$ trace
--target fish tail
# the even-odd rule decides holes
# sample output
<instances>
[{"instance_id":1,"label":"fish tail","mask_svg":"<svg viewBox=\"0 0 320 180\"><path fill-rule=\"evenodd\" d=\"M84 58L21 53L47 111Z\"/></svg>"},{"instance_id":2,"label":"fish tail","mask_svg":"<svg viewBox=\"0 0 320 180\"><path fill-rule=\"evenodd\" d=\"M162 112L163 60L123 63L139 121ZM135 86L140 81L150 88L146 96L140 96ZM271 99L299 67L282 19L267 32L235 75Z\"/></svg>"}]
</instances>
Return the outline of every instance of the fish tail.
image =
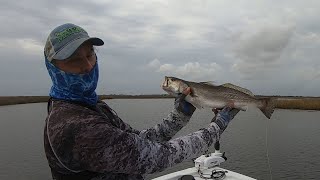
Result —
<instances>
[{"instance_id":1,"label":"fish tail","mask_svg":"<svg viewBox=\"0 0 320 180\"><path fill-rule=\"evenodd\" d=\"M263 105L260 109L265 116L269 119L270 119L273 112L274 112L275 104L275 99L273 98L263 98L262 101Z\"/></svg>"}]
</instances>

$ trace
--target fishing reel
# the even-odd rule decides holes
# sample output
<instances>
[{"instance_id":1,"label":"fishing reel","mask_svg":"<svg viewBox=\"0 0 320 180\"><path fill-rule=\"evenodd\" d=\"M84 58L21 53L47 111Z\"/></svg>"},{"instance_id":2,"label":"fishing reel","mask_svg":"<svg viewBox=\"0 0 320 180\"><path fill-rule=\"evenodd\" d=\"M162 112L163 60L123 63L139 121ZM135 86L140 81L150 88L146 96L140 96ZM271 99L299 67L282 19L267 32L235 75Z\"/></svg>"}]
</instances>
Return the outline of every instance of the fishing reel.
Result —
<instances>
[{"instance_id":1,"label":"fishing reel","mask_svg":"<svg viewBox=\"0 0 320 180\"><path fill-rule=\"evenodd\" d=\"M217 141L214 146L215 148L215 152L204 155L201 156L196 159L195 160L195 167L199 169L209 169L214 167L221 166L219 165L227 160L227 159L225 155L225 152L221 153L220 150L220 145L219 141Z\"/></svg>"}]
</instances>

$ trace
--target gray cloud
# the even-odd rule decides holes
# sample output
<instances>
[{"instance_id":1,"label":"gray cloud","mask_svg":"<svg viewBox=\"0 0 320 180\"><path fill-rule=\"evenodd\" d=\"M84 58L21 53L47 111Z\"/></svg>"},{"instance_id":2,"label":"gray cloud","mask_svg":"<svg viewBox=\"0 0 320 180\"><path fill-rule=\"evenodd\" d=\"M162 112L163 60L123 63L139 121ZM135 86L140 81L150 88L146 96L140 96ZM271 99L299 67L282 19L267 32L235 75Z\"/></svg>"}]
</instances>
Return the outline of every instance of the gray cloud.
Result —
<instances>
[{"instance_id":1,"label":"gray cloud","mask_svg":"<svg viewBox=\"0 0 320 180\"><path fill-rule=\"evenodd\" d=\"M278 62L281 60L280 57L287 46L292 35L294 29L290 27L264 27L255 32L247 32L241 35L234 50L235 56L238 60L236 62L233 66L234 69L239 71L247 75L252 76L257 73L261 73L263 71L269 71L275 68L279 67Z\"/></svg>"},{"instance_id":2,"label":"gray cloud","mask_svg":"<svg viewBox=\"0 0 320 180\"><path fill-rule=\"evenodd\" d=\"M220 65L216 63L204 64L202 64L198 62L186 62L188 63L182 65L166 64L161 64L161 62L157 59L156 59L148 63L147 67L151 68L151 70L155 70L158 72L168 76L168 75L175 76L182 78L182 77L186 79L187 80L192 80L196 81L196 80L200 81L205 79L218 78L219 75L222 74L222 69Z\"/></svg>"},{"instance_id":3,"label":"gray cloud","mask_svg":"<svg viewBox=\"0 0 320 180\"><path fill-rule=\"evenodd\" d=\"M99 65L101 73L98 90L99 94L120 93L128 94L157 93L163 92L159 87L164 75L172 74L186 79L206 81L229 82L244 86L258 94L303 95L314 95L319 96L320 80L319 68L320 26L318 22L320 2L315 0L301 1L295 0L275 1L237 1L183 0L172 1L168 0L141 0L105 1L97 0L89 1L79 0L63 1L32 0L28 1L3 1L0 7L0 57L3 64L0 68L0 95L46 95L50 86L50 81L43 62L43 46L50 31L58 25L68 22L77 24L85 28L90 35L102 38L105 42L105 46L98 48Z\"/></svg>"},{"instance_id":4,"label":"gray cloud","mask_svg":"<svg viewBox=\"0 0 320 180\"><path fill-rule=\"evenodd\" d=\"M236 53L239 58L245 61L253 62L257 61L261 61L267 64L276 61L280 56L282 52L287 45L291 36L293 30L289 28L271 28L265 27L260 31L252 35L253 36L246 37L238 42L238 46L236 50L235 49Z\"/></svg>"}]
</instances>

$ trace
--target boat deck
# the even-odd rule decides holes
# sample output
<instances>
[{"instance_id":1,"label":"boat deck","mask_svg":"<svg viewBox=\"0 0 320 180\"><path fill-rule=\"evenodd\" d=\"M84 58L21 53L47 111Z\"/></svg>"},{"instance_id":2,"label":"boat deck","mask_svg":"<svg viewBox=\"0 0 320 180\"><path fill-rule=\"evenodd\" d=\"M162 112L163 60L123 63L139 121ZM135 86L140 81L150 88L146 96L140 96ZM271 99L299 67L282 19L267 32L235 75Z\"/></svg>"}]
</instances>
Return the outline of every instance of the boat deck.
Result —
<instances>
[{"instance_id":1,"label":"boat deck","mask_svg":"<svg viewBox=\"0 0 320 180\"><path fill-rule=\"evenodd\" d=\"M211 175L213 171L225 171L225 177L219 179L228 180L257 180L255 179L250 177L231 171L218 167L213 168L204 170L202 170L203 175L202 173L203 178L198 172L198 169L194 167L192 168L190 168L179 171L162 176L152 179L153 180L177 180L183 176L184 175L191 175L193 176L195 180L211 179L215 179L214 178L210 178L210 174ZM186 178L186 180L191 180L190 178ZM220 178L215 178L218 179Z\"/></svg>"}]
</instances>

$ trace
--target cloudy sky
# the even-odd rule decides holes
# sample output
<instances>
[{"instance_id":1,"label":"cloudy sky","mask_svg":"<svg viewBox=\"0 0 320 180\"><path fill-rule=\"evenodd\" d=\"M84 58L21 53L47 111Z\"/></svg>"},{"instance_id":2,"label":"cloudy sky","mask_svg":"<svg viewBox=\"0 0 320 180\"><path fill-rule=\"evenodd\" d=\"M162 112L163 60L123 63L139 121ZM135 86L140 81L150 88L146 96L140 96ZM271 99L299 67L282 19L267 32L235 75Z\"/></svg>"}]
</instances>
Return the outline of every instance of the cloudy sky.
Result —
<instances>
[{"instance_id":1,"label":"cloudy sky","mask_svg":"<svg viewBox=\"0 0 320 180\"><path fill-rule=\"evenodd\" d=\"M1 60L0 73L0 96L19 95L47 95L51 86L51 82L44 64L43 49L46 38L52 29L59 25L69 22L81 26L88 31L90 35L99 37L105 41L105 45L97 49L100 71L98 94L149 94L164 93L160 86L164 76L174 76L193 81L213 81L218 84L229 82L250 89L254 94L269 95L320 96L320 25L319 21L320 13L320 0L314 0L236 0L89 0L50 1L46 0L22 0L18 1L0 0L0 56Z\"/></svg>"}]
</instances>

